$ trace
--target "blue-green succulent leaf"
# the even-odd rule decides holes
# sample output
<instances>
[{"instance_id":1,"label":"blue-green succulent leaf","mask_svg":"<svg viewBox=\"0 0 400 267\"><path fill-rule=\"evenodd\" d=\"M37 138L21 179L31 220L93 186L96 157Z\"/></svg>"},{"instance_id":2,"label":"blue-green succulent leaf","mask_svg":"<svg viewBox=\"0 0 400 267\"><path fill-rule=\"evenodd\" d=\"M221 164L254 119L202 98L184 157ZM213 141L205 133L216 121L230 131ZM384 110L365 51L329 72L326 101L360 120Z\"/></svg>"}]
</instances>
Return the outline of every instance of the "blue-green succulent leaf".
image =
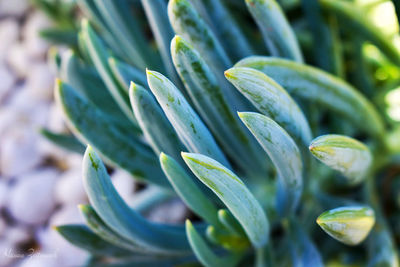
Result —
<instances>
[{"instance_id":1,"label":"blue-green succulent leaf","mask_svg":"<svg viewBox=\"0 0 400 267\"><path fill-rule=\"evenodd\" d=\"M359 141L350 137L339 135L324 135L317 138L312 141L309 147L310 151L317 159L346 176L350 184L358 184L366 177L372 165L373 157L368 147Z\"/></svg>"},{"instance_id":2,"label":"blue-green succulent leaf","mask_svg":"<svg viewBox=\"0 0 400 267\"><path fill-rule=\"evenodd\" d=\"M185 150L185 148L182 144L173 128L152 94L141 86L131 82L130 95L131 103L134 113L139 125L143 132L146 139L149 143L156 155L158 155L162 152L167 153L176 159L180 159L180 152Z\"/></svg>"},{"instance_id":3,"label":"blue-green succulent leaf","mask_svg":"<svg viewBox=\"0 0 400 267\"><path fill-rule=\"evenodd\" d=\"M242 31L238 21L235 20L235 15L231 13L227 6L225 2L220 0L190 0L198 9L205 10L209 18L211 23L215 26L213 29L228 55L235 61L248 56L254 54L252 48L250 41L246 37ZM199 12L202 16L201 12Z\"/></svg>"},{"instance_id":4,"label":"blue-green succulent leaf","mask_svg":"<svg viewBox=\"0 0 400 267\"><path fill-rule=\"evenodd\" d=\"M293 266L305 266L322 267L324 266L322 258L320 253L317 248L308 235L302 228L295 219L291 218L289 221L289 237L290 241L289 242L290 253L292 257L292 262Z\"/></svg>"},{"instance_id":5,"label":"blue-green succulent leaf","mask_svg":"<svg viewBox=\"0 0 400 267\"><path fill-rule=\"evenodd\" d=\"M246 3L249 10L257 24L264 38L264 40L271 54L278 57L285 57L299 62L303 62L303 59L301 51L295 35L280 6L275 0L246 0Z\"/></svg>"},{"instance_id":6,"label":"blue-green succulent leaf","mask_svg":"<svg viewBox=\"0 0 400 267\"><path fill-rule=\"evenodd\" d=\"M126 53L127 57L132 64L143 70L147 67L156 67L158 62L155 51L151 50L151 48L148 44L144 31L137 20L134 15L130 13L131 8L128 0L116 0L110 1L98 0L94 0L94 2L113 35L117 38L119 44Z\"/></svg>"},{"instance_id":7,"label":"blue-green succulent leaf","mask_svg":"<svg viewBox=\"0 0 400 267\"><path fill-rule=\"evenodd\" d=\"M227 83L223 76L223 71L232 66L232 64L224 49L213 32L200 16L189 0L170 0L168 6L168 13L171 24L175 31L175 33L181 36L191 44L202 56L205 61L215 74L226 97L236 110L242 110L248 107L242 96Z\"/></svg>"},{"instance_id":8,"label":"blue-green succulent leaf","mask_svg":"<svg viewBox=\"0 0 400 267\"><path fill-rule=\"evenodd\" d=\"M146 76L144 72L132 66L113 57L107 59L111 70L114 76L117 80L121 87L128 88L129 88L131 82L133 82L142 86L146 86L147 84Z\"/></svg>"},{"instance_id":9,"label":"blue-green succulent leaf","mask_svg":"<svg viewBox=\"0 0 400 267\"><path fill-rule=\"evenodd\" d=\"M283 191L283 192L277 196L281 199L277 199L277 210L280 215L287 215L295 210L299 201L302 192L303 184L303 179L302 174L303 170L303 166L299 149L294 141L281 126L271 119L259 113L243 112L238 114L242 120L259 142L271 159L277 169L280 186L278 188Z\"/></svg>"},{"instance_id":10,"label":"blue-green succulent leaf","mask_svg":"<svg viewBox=\"0 0 400 267\"><path fill-rule=\"evenodd\" d=\"M64 116L69 127L82 143L89 143L98 150L105 159L114 166L118 166L126 170L137 177L149 182L168 187L169 185L162 172L157 161L157 157L151 152L148 147L138 140L136 140L135 135L130 134L123 131L110 120L98 109L87 101L68 85L58 81L56 85L55 92L57 102L64 112Z\"/></svg>"},{"instance_id":11,"label":"blue-green succulent leaf","mask_svg":"<svg viewBox=\"0 0 400 267\"><path fill-rule=\"evenodd\" d=\"M83 144L72 135L70 134L60 133L56 133L44 128L43 128L41 129L40 130L40 134L46 138L49 141L54 144L67 150L81 154L83 154L85 150L85 148Z\"/></svg>"},{"instance_id":12,"label":"blue-green succulent leaf","mask_svg":"<svg viewBox=\"0 0 400 267\"><path fill-rule=\"evenodd\" d=\"M101 42L101 41L96 34L87 20L82 21L82 35L90 57L94 64L103 81L107 87L113 97L119 106L128 118L135 122L135 119L132 111L129 105L128 88L124 88L120 86L120 85L114 76L108 64L108 59L110 56L107 52L105 46Z\"/></svg>"},{"instance_id":13,"label":"blue-green succulent leaf","mask_svg":"<svg viewBox=\"0 0 400 267\"><path fill-rule=\"evenodd\" d=\"M147 18L156 41L165 67L170 78L175 84L179 84L179 79L171 59L170 48L170 42L174 35L174 32L169 21L168 16L167 5L164 1L156 0L141 0L142 5L145 11Z\"/></svg>"},{"instance_id":14,"label":"blue-green succulent leaf","mask_svg":"<svg viewBox=\"0 0 400 267\"><path fill-rule=\"evenodd\" d=\"M66 225L56 226L55 229L58 232L66 239L71 243L76 246L86 250L95 255L102 256L121 257L125 257L129 256L132 252L115 246L109 243L98 236L90 230L87 226L83 225L72 225Z\"/></svg>"},{"instance_id":15,"label":"blue-green succulent leaf","mask_svg":"<svg viewBox=\"0 0 400 267\"><path fill-rule=\"evenodd\" d=\"M115 101L96 71L96 70L81 62L72 51L69 51L62 56L62 70L61 77L71 86L79 91L84 96L112 119L126 125L130 124L127 118L124 114L121 109Z\"/></svg>"},{"instance_id":16,"label":"blue-green succulent leaf","mask_svg":"<svg viewBox=\"0 0 400 267\"><path fill-rule=\"evenodd\" d=\"M268 116L274 120L291 134L292 137L302 142L303 144L308 145L312 138L310 129L307 120L299 107L289 94L276 82L260 71L251 68L235 67L224 72L226 77L243 95L247 97L260 112Z\"/></svg>"},{"instance_id":17,"label":"blue-green succulent leaf","mask_svg":"<svg viewBox=\"0 0 400 267\"><path fill-rule=\"evenodd\" d=\"M327 211L323 213L317 218L317 222L322 229L333 238L347 245L357 245L363 241L368 235L375 223L375 216L374 212L370 207L362 206L352 206L350 207L342 207Z\"/></svg>"},{"instance_id":18,"label":"blue-green succulent leaf","mask_svg":"<svg viewBox=\"0 0 400 267\"><path fill-rule=\"evenodd\" d=\"M229 255L225 257L220 257L216 254L213 251L209 246L204 239L196 230L190 221L186 219L186 230L187 236L189 240L190 245L196 256L203 265L209 267L232 266L234 266L237 261L237 257L234 255Z\"/></svg>"},{"instance_id":19,"label":"blue-green succulent leaf","mask_svg":"<svg viewBox=\"0 0 400 267\"><path fill-rule=\"evenodd\" d=\"M149 86L167 117L177 133L182 142L190 152L201 153L217 159L225 165L230 166L225 156L216 143L212 135L196 113L173 83L160 73L147 70L147 77Z\"/></svg>"},{"instance_id":20,"label":"blue-green succulent leaf","mask_svg":"<svg viewBox=\"0 0 400 267\"><path fill-rule=\"evenodd\" d=\"M269 223L265 213L259 203L241 180L230 170L215 160L206 156L200 154L186 153L182 153L183 158L191 170L197 177L201 181L213 191L222 201L240 223L254 247L258 248L263 246L268 242L269 236Z\"/></svg>"},{"instance_id":21,"label":"blue-green succulent leaf","mask_svg":"<svg viewBox=\"0 0 400 267\"><path fill-rule=\"evenodd\" d=\"M384 133L384 127L382 119L373 105L361 94L353 87L342 80L325 72L310 66L283 59L270 57L254 56L242 60L234 66L239 67L250 67L262 71L286 89L289 93L302 98L306 100L310 100L341 114L349 119L360 128L374 135L379 136Z\"/></svg>"},{"instance_id":22,"label":"blue-green succulent leaf","mask_svg":"<svg viewBox=\"0 0 400 267\"><path fill-rule=\"evenodd\" d=\"M161 166L166 176L174 188L177 193L185 203L191 210L210 224L217 226L219 223L217 215L217 209L213 202L202 192L192 179L186 172L178 163L178 162L171 157L161 152L160 156L160 160Z\"/></svg>"},{"instance_id":23,"label":"blue-green succulent leaf","mask_svg":"<svg viewBox=\"0 0 400 267\"><path fill-rule=\"evenodd\" d=\"M83 160L83 176L84 186L90 202L93 208L102 220L114 231L128 240L134 243L156 252L169 254L173 253L186 253L189 249L189 245L183 229L149 222L139 214L130 208L121 198L113 186L110 178L103 163L93 149L89 146L86 151Z\"/></svg>"},{"instance_id":24,"label":"blue-green succulent leaf","mask_svg":"<svg viewBox=\"0 0 400 267\"><path fill-rule=\"evenodd\" d=\"M223 225L233 233L240 236L243 235L245 235L243 228L236 219L228 210L224 209L220 209L218 212L218 218L219 220L222 224Z\"/></svg>"},{"instance_id":25,"label":"blue-green succulent leaf","mask_svg":"<svg viewBox=\"0 0 400 267\"><path fill-rule=\"evenodd\" d=\"M147 252L147 249L139 246L127 240L121 236L116 233L105 224L95 211L90 205L79 205L79 208L88 226L93 232L106 241L118 247L123 248L130 251L137 252Z\"/></svg>"},{"instance_id":26,"label":"blue-green succulent leaf","mask_svg":"<svg viewBox=\"0 0 400 267\"><path fill-rule=\"evenodd\" d=\"M180 76L186 87L187 91L199 113L205 121L224 150L228 152L233 158L236 164L245 171L249 169L258 171L264 167L266 163L261 156L263 152L244 128L233 111L222 91L214 74L198 52L186 41L181 36L175 36L171 44L171 50L173 61ZM249 155L243 158L243 154Z\"/></svg>"}]
</instances>

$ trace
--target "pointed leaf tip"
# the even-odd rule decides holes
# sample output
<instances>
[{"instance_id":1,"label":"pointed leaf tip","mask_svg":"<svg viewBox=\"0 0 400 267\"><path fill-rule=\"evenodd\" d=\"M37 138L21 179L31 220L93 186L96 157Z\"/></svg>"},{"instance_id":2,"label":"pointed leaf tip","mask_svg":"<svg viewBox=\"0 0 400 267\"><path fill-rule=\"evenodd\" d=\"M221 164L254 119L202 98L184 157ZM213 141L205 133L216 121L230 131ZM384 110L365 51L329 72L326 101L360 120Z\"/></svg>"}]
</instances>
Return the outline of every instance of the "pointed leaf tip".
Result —
<instances>
[{"instance_id":1,"label":"pointed leaf tip","mask_svg":"<svg viewBox=\"0 0 400 267\"><path fill-rule=\"evenodd\" d=\"M327 211L323 213L318 217L316 221L319 226L328 234L332 237L341 242L345 244L353 246L357 245L363 241L368 235L372 228L375 222L375 218L374 211L368 207L358 206L352 207L342 207Z\"/></svg>"}]
</instances>

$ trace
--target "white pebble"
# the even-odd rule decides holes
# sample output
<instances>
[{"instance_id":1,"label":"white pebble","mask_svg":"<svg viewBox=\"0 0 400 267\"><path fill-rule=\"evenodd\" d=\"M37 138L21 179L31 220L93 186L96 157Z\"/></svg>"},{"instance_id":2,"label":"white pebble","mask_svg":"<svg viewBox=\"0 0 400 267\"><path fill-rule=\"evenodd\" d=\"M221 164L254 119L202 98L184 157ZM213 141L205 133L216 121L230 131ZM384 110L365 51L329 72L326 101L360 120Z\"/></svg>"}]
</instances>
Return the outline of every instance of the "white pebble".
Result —
<instances>
[{"instance_id":1,"label":"white pebble","mask_svg":"<svg viewBox=\"0 0 400 267\"><path fill-rule=\"evenodd\" d=\"M9 188L6 181L4 180L5 178L0 177L0 208L3 208L5 205L8 198L8 194L10 189Z\"/></svg>"},{"instance_id":2,"label":"white pebble","mask_svg":"<svg viewBox=\"0 0 400 267\"><path fill-rule=\"evenodd\" d=\"M18 177L17 183L14 187L10 194L11 194L8 207L11 215L17 220L23 223L30 224L38 224L46 222L55 207L53 192L58 173L55 169L46 169Z\"/></svg>"},{"instance_id":3,"label":"white pebble","mask_svg":"<svg viewBox=\"0 0 400 267\"><path fill-rule=\"evenodd\" d=\"M49 44L39 35L40 31L51 26L49 19L40 12L34 12L29 16L24 28L23 33L24 41L28 49L29 56L33 59L39 59L43 58L46 54L48 50Z\"/></svg>"},{"instance_id":4,"label":"white pebble","mask_svg":"<svg viewBox=\"0 0 400 267\"><path fill-rule=\"evenodd\" d=\"M48 66L45 63L36 64L30 71L27 77L26 84L26 89L32 92L32 94L36 99L41 100L51 100L53 97L53 92L54 78L50 71ZM29 100L32 101L32 99Z\"/></svg>"},{"instance_id":5,"label":"white pebble","mask_svg":"<svg viewBox=\"0 0 400 267\"><path fill-rule=\"evenodd\" d=\"M185 206L181 200L179 199L174 199L169 201L168 201L161 204L157 206L149 212L147 216L146 217L150 220L155 222L166 223L176 223L184 220L187 214L187 210Z\"/></svg>"},{"instance_id":6,"label":"white pebble","mask_svg":"<svg viewBox=\"0 0 400 267\"><path fill-rule=\"evenodd\" d=\"M23 15L28 9L29 7L29 2L26 0L1 0L0 3L0 16L15 16L19 17Z\"/></svg>"},{"instance_id":7,"label":"white pebble","mask_svg":"<svg viewBox=\"0 0 400 267\"><path fill-rule=\"evenodd\" d=\"M67 224L79 224L84 223L84 220L77 205L67 205L69 206L64 206L59 210L53 214L49 222L50 227L55 226Z\"/></svg>"},{"instance_id":8,"label":"white pebble","mask_svg":"<svg viewBox=\"0 0 400 267\"><path fill-rule=\"evenodd\" d=\"M82 178L82 173L80 169L71 169L62 174L62 176L58 179L55 190L56 199L60 204L67 205L73 205L75 206L79 204L83 204L87 203L86 193L83 187Z\"/></svg>"},{"instance_id":9,"label":"white pebble","mask_svg":"<svg viewBox=\"0 0 400 267\"><path fill-rule=\"evenodd\" d=\"M16 81L16 79L12 73L3 65L0 65L0 102L7 94L12 88Z\"/></svg>"},{"instance_id":10,"label":"white pebble","mask_svg":"<svg viewBox=\"0 0 400 267\"><path fill-rule=\"evenodd\" d=\"M27 130L21 127L21 128L10 131L5 133L0 141L0 171L3 176L10 178L27 172L36 166L41 162L41 157L38 150L36 143L37 137L31 130Z\"/></svg>"},{"instance_id":11,"label":"white pebble","mask_svg":"<svg viewBox=\"0 0 400 267\"><path fill-rule=\"evenodd\" d=\"M3 60L9 51L13 44L17 41L19 32L19 27L17 21L14 19L5 19L0 22L0 40L2 40L0 43L0 60Z\"/></svg>"},{"instance_id":12,"label":"white pebble","mask_svg":"<svg viewBox=\"0 0 400 267\"><path fill-rule=\"evenodd\" d=\"M30 71L31 71L33 63L30 59L28 55L28 51L27 47L23 43L17 42L7 51L7 62L8 64L19 78L25 78Z\"/></svg>"},{"instance_id":13,"label":"white pebble","mask_svg":"<svg viewBox=\"0 0 400 267\"><path fill-rule=\"evenodd\" d=\"M135 182L133 178L130 174L125 171L118 169L112 174L111 179L113 184L117 191L124 200L127 201L130 199L133 193L135 186Z\"/></svg>"}]
</instances>

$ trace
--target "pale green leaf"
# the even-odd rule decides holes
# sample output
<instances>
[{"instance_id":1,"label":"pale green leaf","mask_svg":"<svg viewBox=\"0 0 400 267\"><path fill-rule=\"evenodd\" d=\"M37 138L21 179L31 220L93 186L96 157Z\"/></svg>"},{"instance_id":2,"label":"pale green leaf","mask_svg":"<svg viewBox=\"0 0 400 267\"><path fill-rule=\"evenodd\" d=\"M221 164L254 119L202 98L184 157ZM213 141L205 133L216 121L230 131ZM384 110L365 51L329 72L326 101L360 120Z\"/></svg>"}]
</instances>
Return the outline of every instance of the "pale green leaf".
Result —
<instances>
[{"instance_id":1,"label":"pale green leaf","mask_svg":"<svg viewBox=\"0 0 400 267\"><path fill-rule=\"evenodd\" d=\"M289 93L302 98L306 100L310 100L347 117L356 125L360 128L374 135L379 136L384 133L384 126L382 120L375 107L361 94L353 87L342 80L330 74L310 66L283 59L270 57L255 56L244 59L235 65L238 67L250 67L262 71L286 89Z\"/></svg>"},{"instance_id":2,"label":"pale green leaf","mask_svg":"<svg viewBox=\"0 0 400 267\"><path fill-rule=\"evenodd\" d=\"M303 62L303 59L301 51L295 35L280 6L275 0L246 0L247 7L255 20L264 38L264 40L271 54L278 57L285 57L299 62Z\"/></svg>"},{"instance_id":3,"label":"pale green leaf","mask_svg":"<svg viewBox=\"0 0 400 267\"><path fill-rule=\"evenodd\" d=\"M174 128L182 142L190 152L202 153L217 159L229 167L229 164L223 153L218 146L210 132L180 92L174 85L174 84L161 74L157 72L148 70L147 73L148 84L168 119Z\"/></svg>"},{"instance_id":4,"label":"pale green leaf","mask_svg":"<svg viewBox=\"0 0 400 267\"><path fill-rule=\"evenodd\" d=\"M241 180L231 171L215 160L200 154L182 153L182 156L186 163L194 174L217 195L232 213L235 218L239 221L254 247L258 248L263 246L268 242L269 236L269 223L265 213L259 203Z\"/></svg>"},{"instance_id":5,"label":"pale green leaf","mask_svg":"<svg viewBox=\"0 0 400 267\"><path fill-rule=\"evenodd\" d=\"M347 136L339 135L323 135L313 140L310 145L309 148L312 154L323 163L340 172L348 178L351 184L356 184L362 181L367 175L371 167L373 158L371 153L368 147L359 141Z\"/></svg>"},{"instance_id":6,"label":"pale green leaf","mask_svg":"<svg viewBox=\"0 0 400 267\"><path fill-rule=\"evenodd\" d=\"M345 244L350 245L357 245L363 241L368 235L374 225L375 221L375 217L374 212L371 208L367 207L357 206L351 207L342 207L327 211L323 213L317 218L317 222L322 229L328 234L339 241Z\"/></svg>"},{"instance_id":7,"label":"pale green leaf","mask_svg":"<svg viewBox=\"0 0 400 267\"><path fill-rule=\"evenodd\" d=\"M280 182L279 190L281 190L277 200L277 211L282 215L287 215L291 212L294 212L301 196L303 184L303 176L302 178L303 167L300 152L296 144L283 128L271 119L258 113L243 112L238 114L243 122L250 130L267 153L276 167L278 174L278 178Z\"/></svg>"}]
</instances>

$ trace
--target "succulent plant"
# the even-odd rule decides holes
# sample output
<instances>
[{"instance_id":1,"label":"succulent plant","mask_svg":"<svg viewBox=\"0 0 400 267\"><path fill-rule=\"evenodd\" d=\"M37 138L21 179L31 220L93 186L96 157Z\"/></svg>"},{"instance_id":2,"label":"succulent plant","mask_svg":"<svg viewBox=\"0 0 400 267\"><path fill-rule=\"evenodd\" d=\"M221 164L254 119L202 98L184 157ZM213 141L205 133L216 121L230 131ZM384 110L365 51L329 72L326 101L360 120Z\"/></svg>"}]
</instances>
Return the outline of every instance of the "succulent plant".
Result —
<instances>
[{"instance_id":1,"label":"succulent plant","mask_svg":"<svg viewBox=\"0 0 400 267\"><path fill-rule=\"evenodd\" d=\"M88 225L57 225L56 230L73 244L87 250L93 255L90 266L170 266L178 265L243 266L398 266L400 205L399 160L399 124L387 113L388 105L383 99L400 84L400 53L394 42L363 14L383 2L378 0L365 5L343 0L298 1L280 0L169 0L79 0L63 9L60 1L36 1L58 20L56 27L43 36L56 42L68 44L71 49L61 54L53 51L51 55L59 76L55 86L55 96L73 135L43 130L44 137L65 148L83 154L83 180L90 204L79 207ZM143 216L143 212L164 201L178 196L194 214L184 225L168 225L151 222ZM144 197L139 203L127 203L118 194L111 182L107 167L125 169L136 179L147 185L140 194ZM81 12L85 18L78 24Z\"/></svg>"}]
</instances>

